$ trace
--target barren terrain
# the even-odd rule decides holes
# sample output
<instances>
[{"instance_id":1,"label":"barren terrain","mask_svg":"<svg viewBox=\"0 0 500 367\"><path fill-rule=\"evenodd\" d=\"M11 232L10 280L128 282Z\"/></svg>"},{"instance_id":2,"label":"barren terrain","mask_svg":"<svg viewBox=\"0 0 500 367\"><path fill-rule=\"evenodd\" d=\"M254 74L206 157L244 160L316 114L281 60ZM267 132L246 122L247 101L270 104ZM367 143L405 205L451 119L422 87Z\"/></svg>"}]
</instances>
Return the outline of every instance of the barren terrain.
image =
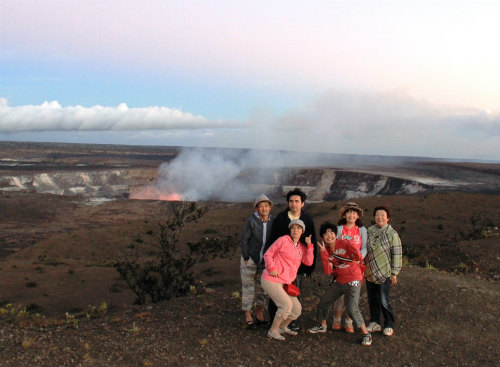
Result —
<instances>
[{"instance_id":1,"label":"barren terrain","mask_svg":"<svg viewBox=\"0 0 500 367\"><path fill-rule=\"evenodd\" d=\"M119 200L93 206L82 200L60 196L19 193L2 193L0 197L0 210L2 241L28 241L30 245L1 258L0 301L4 308L10 303L19 309L26 305L32 313L42 313L44 321L26 316L0 315L0 365L114 365L118 366L195 365L301 365L474 366L497 365L500 358L498 322L500 315L500 291L498 284L500 265L499 237L460 239L460 230L466 236L474 231L469 219L477 214L482 214L482 225L499 225L499 196L455 193L435 194L426 197L400 196L357 200L367 213L379 202L389 203L394 210L394 227L401 233L407 253L417 254L402 271L399 284L393 288L393 301L398 321L395 337L387 338L376 334L372 347L362 348L355 337L341 332L330 332L322 336L303 334L282 343L267 340L265 326L246 330L237 293L240 289L237 251L230 260L214 261L202 277L208 288L208 293L195 294L157 304L133 306L134 296L119 278L112 265L129 243L144 247L146 252L157 243L155 213L161 203L153 201ZM184 239L196 238L207 233L225 234L238 233L251 210L250 203L209 203L209 212L184 232ZM306 280L301 325L307 327L314 324L315 307L328 281L317 268L312 279ZM314 217L317 225L327 218L334 220L342 203L311 203L306 208ZM364 316L368 317L366 296L364 291L361 303ZM104 302L107 308L101 312L95 312ZM275 213L284 207L274 207Z\"/></svg>"},{"instance_id":2,"label":"barren terrain","mask_svg":"<svg viewBox=\"0 0 500 367\"><path fill-rule=\"evenodd\" d=\"M359 336L330 331L324 335L305 334L305 328L315 324L315 308L328 281L317 266L312 278L305 279L300 334L283 342L267 340L265 327L246 328L240 305L239 252L237 238L252 209L252 203L205 202L209 209L199 222L189 224L181 237L183 242L209 235L219 236L234 235L235 254L228 259L220 259L199 267L206 290L156 304L134 305L134 295L119 277L112 265L131 243L149 257L158 245L157 215L162 201L120 199L96 203L84 197L41 194L31 191L2 191L0 199L0 366L97 366L202 366L500 366L500 334L498 322L500 318L500 236L500 195L462 192L439 192L422 195L400 195L356 198L365 213L364 224L370 226L372 209L381 203L390 205L393 210L392 224L402 237L406 260L397 285L392 288L392 299L397 319L395 335L389 338L375 332L372 347L359 346ZM334 221L346 199L326 202L306 203L306 211L313 216L317 227L325 218ZM369 317L366 293L363 289L360 304L365 320ZM279 203L272 209L275 215L285 207Z\"/></svg>"}]
</instances>

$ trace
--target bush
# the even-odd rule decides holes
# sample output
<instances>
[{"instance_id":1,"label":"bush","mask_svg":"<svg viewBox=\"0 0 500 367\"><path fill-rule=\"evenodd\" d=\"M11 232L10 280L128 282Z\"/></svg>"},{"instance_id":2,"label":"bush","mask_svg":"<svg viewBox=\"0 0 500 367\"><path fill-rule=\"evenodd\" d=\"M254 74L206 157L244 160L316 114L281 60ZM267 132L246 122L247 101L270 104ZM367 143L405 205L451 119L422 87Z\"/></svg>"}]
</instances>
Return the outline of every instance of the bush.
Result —
<instances>
[{"instance_id":1,"label":"bush","mask_svg":"<svg viewBox=\"0 0 500 367\"><path fill-rule=\"evenodd\" d=\"M161 209L158 217L159 235L159 248L152 260L141 262L139 254L134 246L128 246L128 251L124 257L116 262L114 266L122 278L136 295L136 304L144 304L148 295L153 303L184 295L189 292L190 286L194 284L199 275L192 270L194 265L216 258L223 258L231 256L236 249L229 235L224 241L217 237L204 237L196 242L179 243L179 238L183 228L189 222L196 221L206 213L207 208L196 203L190 202L167 202Z\"/></svg>"}]
</instances>

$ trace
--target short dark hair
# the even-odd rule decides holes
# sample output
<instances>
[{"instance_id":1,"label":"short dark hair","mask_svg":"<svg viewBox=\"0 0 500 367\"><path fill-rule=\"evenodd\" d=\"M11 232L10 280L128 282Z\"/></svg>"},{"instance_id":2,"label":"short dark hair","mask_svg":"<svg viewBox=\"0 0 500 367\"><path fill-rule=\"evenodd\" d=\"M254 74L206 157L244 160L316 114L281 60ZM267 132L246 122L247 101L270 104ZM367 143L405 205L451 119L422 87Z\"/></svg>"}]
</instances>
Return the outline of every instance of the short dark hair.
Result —
<instances>
[{"instance_id":1,"label":"short dark hair","mask_svg":"<svg viewBox=\"0 0 500 367\"><path fill-rule=\"evenodd\" d=\"M337 234L337 226L330 222L326 221L321 224L319 232L321 238L326 233L329 228L333 233Z\"/></svg>"},{"instance_id":2,"label":"short dark hair","mask_svg":"<svg viewBox=\"0 0 500 367\"><path fill-rule=\"evenodd\" d=\"M298 188L294 188L294 189L288 192L286 196L287 202L289 202L291 196L296 195L300 196L302 202L305 202L307 198L307 196L302 190Z\"/></svg>"},{"instance_id":3,"label":"short dark hair","mask_svg":"<svg viewBox=\"0 0 500 367\"><path fill-rule=\"evenodd\" d=\"M390 218L391 216L391 211L389 207L385 205L381 205L376 207L375 207L373 212L373 216L375 216L375 213L379 210L383 210L387 213L387 217Z\"/></svg>"}]
</instances>

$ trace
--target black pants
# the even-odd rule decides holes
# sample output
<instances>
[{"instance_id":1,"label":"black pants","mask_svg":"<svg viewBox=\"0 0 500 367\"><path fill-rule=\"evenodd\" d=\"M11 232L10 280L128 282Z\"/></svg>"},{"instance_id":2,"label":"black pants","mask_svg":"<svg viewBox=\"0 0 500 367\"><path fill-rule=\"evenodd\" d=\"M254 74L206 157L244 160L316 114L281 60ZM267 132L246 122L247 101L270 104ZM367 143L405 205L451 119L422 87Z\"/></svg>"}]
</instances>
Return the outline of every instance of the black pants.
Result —
<instances>
[{"instance_id":1,"label":"black pants","mask_svg":"<svg viewBox=\"0 0 500 367\"><path fill-rule=\"evenodd\" d=\"M377 284L366 281L366 285L370 312L370 322L375 322L381 325L381 312L384 318L384 327L394 328L395 319L392 307L390 303L390 293L391 279L387 278L385 282L381 284Z\"/></svg>"},{"instance_id":2,"label":"black pants","mask_svg":"<svg viewBox=\"0 0 500 367\"><path fill-rule=\"evenodd\" d=\"M273 321L278 308L274 302L271 298L269 298L268 309L269 314L271 323ZM301 274L298 274L295 280L295 283L299 289L300 291L303 277L305 275ZM301 297L297 297L301 302Z\"/></svg>"}]
</instances>

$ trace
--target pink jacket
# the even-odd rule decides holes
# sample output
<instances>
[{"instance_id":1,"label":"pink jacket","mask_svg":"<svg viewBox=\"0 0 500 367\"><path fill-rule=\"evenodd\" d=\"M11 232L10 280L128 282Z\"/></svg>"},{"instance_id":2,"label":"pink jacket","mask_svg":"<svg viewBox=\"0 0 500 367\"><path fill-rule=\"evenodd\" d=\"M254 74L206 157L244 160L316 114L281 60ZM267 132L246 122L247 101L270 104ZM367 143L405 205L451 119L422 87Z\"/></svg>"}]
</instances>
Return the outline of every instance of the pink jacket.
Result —
<instances>
[{"instance_id":1,"label":"pink jacket","mask_svg":"<svg viewBox=\"0 0 500 367\"><path fill-rule=\"evenodd\" d=\"M267 281L285 284L290 284L295 280L299 266L303 263L309 266L313 264L314 258L314 244L311 244L306 247L300 243L296 247L289 235L284 235L276 240L266 252L264 255L266 269L263 271L262 278L267 280ZM276 277L269 275L272 270L277 270L279 275Z\"/></svg>"}]
</instances>

